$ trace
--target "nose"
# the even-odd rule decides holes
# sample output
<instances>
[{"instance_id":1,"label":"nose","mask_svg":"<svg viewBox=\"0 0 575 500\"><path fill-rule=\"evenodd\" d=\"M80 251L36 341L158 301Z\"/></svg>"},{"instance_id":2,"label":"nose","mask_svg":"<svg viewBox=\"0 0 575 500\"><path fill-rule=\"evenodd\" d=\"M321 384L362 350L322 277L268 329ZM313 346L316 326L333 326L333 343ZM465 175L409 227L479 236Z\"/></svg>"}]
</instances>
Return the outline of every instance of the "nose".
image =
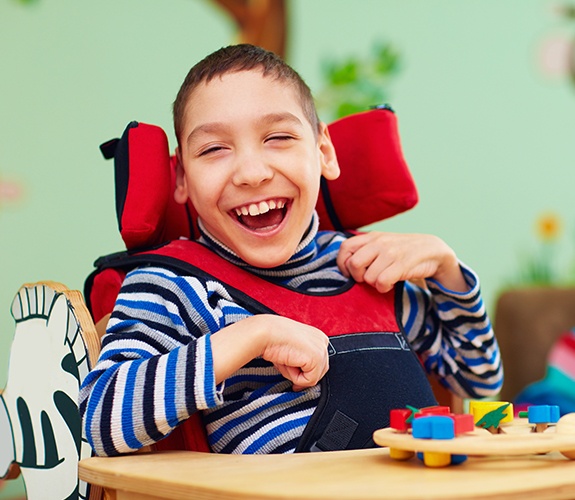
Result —
<instances>
[{"instance_id":1,"label":"nose","mask_svg":"<svg viewBox=\"0 0 575 500\"><path fill-rule=\"evenodd\" d=\"M233 182L235 186L247 186L256 187L269 180L273 177L273 169L265 160L258 155L254 154L244 154L238 156L234 165Z\"/></svg>"}]
</instances>

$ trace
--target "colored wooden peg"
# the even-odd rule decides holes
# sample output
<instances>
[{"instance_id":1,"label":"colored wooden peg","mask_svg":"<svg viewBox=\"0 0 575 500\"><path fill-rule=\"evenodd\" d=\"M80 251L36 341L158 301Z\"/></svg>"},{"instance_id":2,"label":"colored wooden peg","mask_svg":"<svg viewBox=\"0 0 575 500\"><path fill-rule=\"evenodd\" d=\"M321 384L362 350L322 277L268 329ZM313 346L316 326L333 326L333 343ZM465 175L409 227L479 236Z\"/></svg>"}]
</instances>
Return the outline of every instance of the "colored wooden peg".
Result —
<instances>
[{"instance_id":1,"label":"colored wooden peg","mask_svg":"<svg viewBox=\"0 0 575 500\"><path fill-rule=\"evenodd\" d=\"M399 449L397 448L390 447L389 451L389 455L391 459L401 461L405 461L410 459L414 456L414 452L412 451Z\"/></svg>"},{"instance_id":2,"label":"colored wooden peg","mask_svg":"<svg viewBox=\"0 0 575 500\"><path fill-rule=\"evenodd\" d=\"M463 434L474 430L474 420L472 414L453 414L447 406L424 407L421 411L412 407L390 410L390 430L398 434L407 434L410 426L412 431L411 436L416 439L443 440L453 439L457 435ZM467 459L466 455L432 451L416 453L418 457L427 467L441 467L459 464ZM397 460L408 460L414 455L413 451L390 446L390 458Z\"/></svg>"},{"instance_id":3,"label":"colored wooden peg","mask_svg":"<svg viewBox=\"0 0 575 500\"><path fill-rule=\"evenodd\" d=\"M435 439L446 440L455 438L455 427L454 420L448 415L427 415L423 416L419 416L412 422L412 434L414 438L427 439ZM423 452L423 460L424 464L429 467L444 467L451 464L452 457L450 453L436 452Z\"/></svg>"},{"instance_id":4,"label":"colored wooden peg","mask_svg":"<svg viewBox=\"0 0 575 500\"><path fill-rule=\"evenodd\" d=\"M417 417L412 424L412 434L414 438L429 439L451 439L455 437L455 428L454 421L449 415L428 415L430 416Z\"/></svg>"},{"instance_id":5,"label":"colored wooden peg","mask_svg":"<svg viewBox=\"0 0 575 500\"><path fill-rule=\"evenodd\" d=\"M417 408L410 405L406 405L406 408L410 410L411 412L411 416L407 419L407 423L410 424L411 424L416 414L418 414L420 410Z\"/></svg>"},{"instance_id":6,"label":"colored wooden peg","mask_svg":"<svg viewBox=\"0 0 575 500\"><path fill-rule=\"evenodd\" d=\"M390 412L390 427L400 433L407 433L410 428L414 413L418 411L416 408L404 408L400 409L392 409ZM411 459L414 455L414 451L409 451L396 448L390 447L389 452L391 458L395 460L404 461Z\"/></svg>"},{"instance_id":7,"label":"colored wooden peg","mask_svg":"<svg viewBox=\"0 0 575 500\"><path fill-rule=\"evenodd\" d=\"M475 424L474 420L473 415L467 413L465 414L451 414L450 416L454 422L455 435L458 436L465 433L472 432L475 428Z\"/></svg>"},{"instance_id":8,"label":"colored wooden peg","mask_svg":"<svg viewBox=\"0 0 575 500\"><path fill-rule=\"evenodd\" d=\"M423 456L423 460L424 464L428 467L445 467L451 464L451 454L438 452L424 452Z\"/></svg>"},{"instance_id":9,"label":"colored wooden peg","mask_svg":"<svg viewBox=\"0 0 575 500\"><path fill-rule=\"evenodd\" d=\"M474 401L470 401L469 406L469 411L473 416L475 425L486 429L493 433L500 433L500 424L514 421L513 420L513 405L508 402L494 401L496 402Z\"/></svg>"},{"instance_id":10,"label":"colored wooden peg","mask_svg":"<svg viewBox=\"0 0 575 500\"><path fill-rule=\"evenodd\" d=\"M467 455L458 454L455 454L451 455L451 465L458 465L466 461L467 459Z\"/></svg>"},{"instance_id":11,"label":"colored wooden peg","mask_svg":"<svg viewBox=\"0 0 575 500\"><path fill-rule=\"evenodd\" d=\"M529 407L527 413L529 423L535 424L533 431L536 432L543 432L548 428L549 424L556 424L560 416L559 406L555 405L534 405Z\"/></svg>"},{"instance_id":12,"label":"colored wooden peg","mask_svg":"<svg viewBox=\"0 0 575 500\"><path fill-rule=\"evenodd\" d=\"M399 432L407 432L411 425L412 410L408 409L392 409L390 412L390 427Z\"/></svg>"},{"instance_id":13,"label":"colored wooden peg","mask_svg":"<svg viewBox=\"0 0 575 500\"><path fill-rule=\"evenodd\" d=\"M556 423L559 419L560 415L559 406L555 405L534 405L529 407L528 408L528 418L530 423Z\"/></svg>"},{"instance_id":14,"label":"colored wooden peg","mask_svg":"<svg viewBox=\"0 0 575 500\"><path fill-rule=\"evenodd\" d=\"M449 406L441 406L437 405L435 406L425 407L420 409L419 412L415 416L415 418L419 418L423 416L436 415L450 415L451 411Z\"/></svg>"}]
</instances>

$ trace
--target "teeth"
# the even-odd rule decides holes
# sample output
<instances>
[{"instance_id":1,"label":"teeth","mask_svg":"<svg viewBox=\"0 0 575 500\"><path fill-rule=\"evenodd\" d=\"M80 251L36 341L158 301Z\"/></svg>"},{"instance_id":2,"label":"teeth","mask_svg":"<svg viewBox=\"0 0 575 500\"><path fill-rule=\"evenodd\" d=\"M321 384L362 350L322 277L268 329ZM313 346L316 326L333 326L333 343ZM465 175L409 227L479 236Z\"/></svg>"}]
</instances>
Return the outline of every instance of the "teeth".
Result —
<instances>
[{"instance_id":1,"label":"teeth","mask_svg":"<svg viewBox=\"0 0 575 500\"><path fill-rule=\"evenodd\" d=\"M270 200L266 201L262 201L258 203L254 203L240 207L234 209L238 217L247 215L254 216L264 214L274 209L282 209L285 205L285 201L281 200Z\"/></svg>"},{"instance_id":2,"label":"teeth","mask_svg":"<svg viewBox=\"0 0 575 500\"><path fill-rule=\"evenodd\" d=\"M268 204L264 201L263 201L259 203L259 210L260 214L263 214L269 212L270 208Z\"/></svg>"}]
</instances>

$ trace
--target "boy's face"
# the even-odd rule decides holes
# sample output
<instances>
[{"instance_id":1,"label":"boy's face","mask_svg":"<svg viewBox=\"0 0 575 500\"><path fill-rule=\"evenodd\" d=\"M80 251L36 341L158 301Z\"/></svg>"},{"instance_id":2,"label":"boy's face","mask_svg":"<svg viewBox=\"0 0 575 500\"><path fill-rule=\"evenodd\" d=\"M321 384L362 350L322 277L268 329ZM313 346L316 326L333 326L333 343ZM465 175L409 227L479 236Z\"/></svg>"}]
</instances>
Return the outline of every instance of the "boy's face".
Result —
<instances>
[{"instance_id":1,"label":"boy's face","mask_svg":"<svg viewBox=\"0 0 575 500\"><path fill-rule=\"evenodd\" d=\"M181 203L190 198L207 230L249 264L262 268L275 267L287 261L293 254L310 222L317 200L321 175L333 180L340 174L334 149L324 123L317 137L305 116L294 88L279 80L263 76L260 71L242 71L223 75L197 87L190 96L186 105L178 155L180 166L177 177L176 200Z\"/></svg>"}]
</instances>

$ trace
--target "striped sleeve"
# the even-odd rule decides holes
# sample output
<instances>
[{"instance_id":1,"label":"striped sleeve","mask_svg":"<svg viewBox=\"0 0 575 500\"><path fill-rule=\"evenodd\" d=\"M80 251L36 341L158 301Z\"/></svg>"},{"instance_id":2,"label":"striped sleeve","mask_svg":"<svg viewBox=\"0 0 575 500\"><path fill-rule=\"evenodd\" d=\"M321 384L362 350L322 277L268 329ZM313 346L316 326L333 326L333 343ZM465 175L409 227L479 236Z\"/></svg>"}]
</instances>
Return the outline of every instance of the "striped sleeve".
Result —
<instances>
[{"instance_id":1,"label":"striped sleeve","mask_svg":"<svg viewBox=\"0 0 575 500\"><path fill-rule=\"evenodd\" d=\"M220 310L209 307L209 286L195 278L178 276L168 270L157 268L145 268L133 271L126 277L108 325L97 364L85 379L80 392L80 410L86 437L98 455L113 455L133 451L163 438L178 424L197 411L213 407L221 403L222 396L215 384L211 355L210 334L218 330L221 324Z\"/></svg>"},{"instance_id":2,"label":"striped sleeve","mask_svg":"<svg viewBox=\"0 0 575 500\"><path fill-rule=\"evenodd\" d=\"M426 281L427 287L422 287L406 282L403 298L403 324L411 345L421 358L428 373L435 373L441 382L461 397L478 398L496 395L500 391L503 380L503 372L498 344L481 296L478 277L472 270L461 264L462 271L470 290L463 293L454 292L445 288L438 282L430 279Z\"/></svg>"}]
</instances>

